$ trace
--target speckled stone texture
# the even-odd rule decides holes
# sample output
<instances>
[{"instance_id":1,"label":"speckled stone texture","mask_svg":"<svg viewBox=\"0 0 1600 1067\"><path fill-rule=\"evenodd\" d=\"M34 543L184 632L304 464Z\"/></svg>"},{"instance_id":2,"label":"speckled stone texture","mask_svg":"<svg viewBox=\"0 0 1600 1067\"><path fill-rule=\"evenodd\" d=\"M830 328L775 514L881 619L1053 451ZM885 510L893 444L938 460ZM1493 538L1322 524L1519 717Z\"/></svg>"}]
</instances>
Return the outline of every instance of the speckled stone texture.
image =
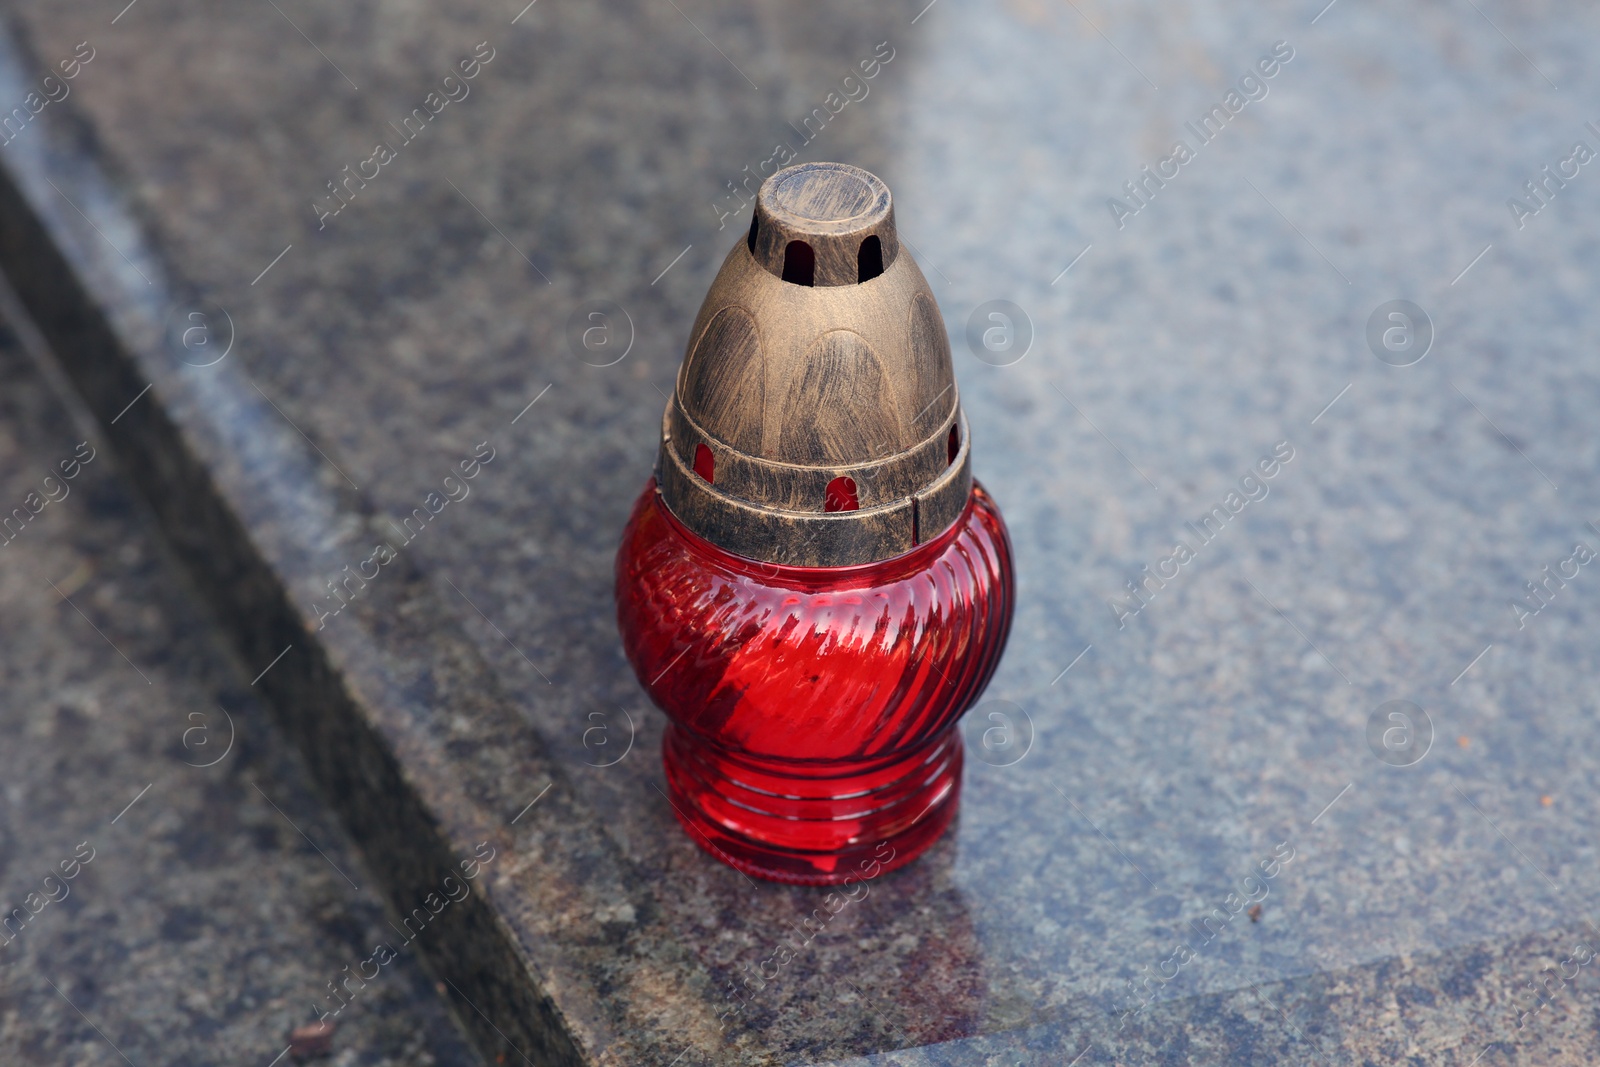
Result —
<instances>
[{"instance_id":1,"label":"speckled stone texture","mask_svg":"<svg viewBox=\"0 0 1600 1067\"><path fill-rule=\"evenodd\" d=\"M490 1053L578 1063L818 1063L924 1047L955 1062L1037 1062L1124 1063L1359 1061L1592 1063L1593 1004L1587 967L1522 1031L1507 1025L1514 990L1560 963L1596 907L1595 573L1581 565L1533 616L1511 607L1582 543L1597 550L1596 166L1570 162L1577 140L1600 152L1598 14L1552 3L1296 4L751 4L277 4L205 8L146 0L125 11L21 0L8 7L29 56L0 65L7 100L85 39L97 50L71 89L0 151L0 259L242 653L257 670L291 645L262 686L397 908L485 839L505 853L432 951L462 1018ZM682 836L659 790L660 722L625 666L611 617L611 551L650 462L689 321L748 215L726 183L757 172L779 142L878 172L947 319L981 478L1005 511L1017 550L1019 604L1009 651L972 724L1032 723L1027 755L969 759L959 824L929 855L842 912L776 977L760 967L823 896L744 881ZM337 617L325 583L366 559L484 441L494 461ZM481 41L494 58L334 216L327 183L358 167ZM188 367L161 338L165 315L202 297L228 310L237 344L216 367ZM993 298L1022 306L1033 338L1021 361L968 347L968 317ZM1368 343L1369 318L1397 298L1421 304L1433 328L1427 356L1411 358ZM603 299L626 310L634 341L621 361L572 348L568 322ZM1282 845L1294 852L1269 882L1243 882ZM1204 541L1189 528L1216 506L1232 516ZM1258 922L1227 898L1266 891ZM846 82L885 43L872 80ZM1149 975L1149 1005L1118 1028Z\"/></svg>"},{"instance_id":2,"label":"speckled stone texture","mask_svg":"<svg viewBox=\"0 0 1600 1067\"><path fill-rule=\"evenodd\" d=\"M288 1048L290 1031L328 1012L336 1027L325 1063L353 1067L438 1067L481 1063L448 1018L414 951L403 951L369 983L351 982L343 1009L327 989L384 942L394 942L375 884L334 815L314 794L301 759L270 722L241 664L232 656L85 413L66 411L5 327L0 330L0 500L40 510L0 546L0 673L0 911L0 1062L11 1065L210 1064L264 1064ZM66 481L57 465L92 456Z\"/></svg>"}]
</instances>

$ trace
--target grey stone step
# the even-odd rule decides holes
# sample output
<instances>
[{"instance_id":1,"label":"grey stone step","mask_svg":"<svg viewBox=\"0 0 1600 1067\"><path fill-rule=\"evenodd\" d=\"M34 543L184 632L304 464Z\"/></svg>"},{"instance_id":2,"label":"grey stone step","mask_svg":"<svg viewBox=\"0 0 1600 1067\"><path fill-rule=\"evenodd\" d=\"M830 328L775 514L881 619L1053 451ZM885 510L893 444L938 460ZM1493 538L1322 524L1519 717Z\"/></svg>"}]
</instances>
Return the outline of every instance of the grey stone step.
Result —
<instances>
[{"instance_id":1,"label":"grey stone step","mask_svg":"<svg viewBox=\"0 0 1600 1067\"><path fill-rule=\"evenodd\" d=\"M450 1019L416 952L389 927L379 887L335 814L316 794L302 759L272 722L250 679L153 526L152 518L85 413L70 414L4 324L0 326L0 495L11 521L0 538L0 860L0 1060L11 1065L264 1063L288 1049L292 1032L327 1017L334 1063L393 1067L481 1063Z\"/></svg>"}]
</instances>

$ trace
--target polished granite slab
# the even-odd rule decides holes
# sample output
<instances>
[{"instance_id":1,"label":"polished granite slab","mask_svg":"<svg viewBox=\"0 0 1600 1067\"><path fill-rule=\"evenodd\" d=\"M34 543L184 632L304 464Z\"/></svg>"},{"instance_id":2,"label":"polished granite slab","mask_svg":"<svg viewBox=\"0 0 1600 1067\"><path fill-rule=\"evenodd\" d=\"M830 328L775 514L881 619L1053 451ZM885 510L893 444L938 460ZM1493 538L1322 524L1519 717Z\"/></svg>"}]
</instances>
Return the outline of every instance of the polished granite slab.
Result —
<instances>
[{"instance_id":1,"label":"polished granite slab","mask_svg":"<svg viewBox=\"0 0 1600 1067\"><path fill-rule=\"evenodd\" d=\"M484 1048L547 1041L546 1055L570 1062L822 1062L918 1050L933 1063L1085 1050L1082 1062L1256 1062L1363 1054L1379 1039L1435 1062L1590 1062L1582 980L1519 1031L1512 992L1559 962L1594 912L1594 601L1576 543L1596 548L1595 198L1574 144L1598 149L1592 13L1547 5L1100 5L698 6L515 4L191 7L143 0L122 12L20 1L9 8L31 60L8 63L8 95L88 41L95 57L0 155L17 192L9 206L63 262L17 284L116 445L151 461L134 472L255 663L292 644L274 700L396 899L418 887L408 848L448 859L491 837L511 855L436 968L475 979ZM630 676L614 635L609 574L616 534L645 476L689 320L745 216L737 186L781 145L868 166L895 190L900 228L942 302L974 438L976 471L1006 511L1018 555L1019 605L1011 644L971 735L1008 714L1032 747L969 760L960 823L930 855L842 913L778 979L747 979L819 894L751 883L709 860L680 832L659 790L659 720ZM338 617L325 589L484 442L495 452L474 488ZM972 350L968 320L997 298L1020 305L1032 333L1026 353ZM204 306L235 340L220 364L172 347L168 316ZM567 324L601 300L621 305L625 358L574 347ZM210 538L186 524L211 499L236 523ZM5 268L23 276L40 246L10 237ZM393 158L329 196L383 141ZM374 809L385 782L416 802L398 814Z\"/></svg>"},{"instance_id":2,"label":"polished granite slab","mask_svg":"<svg viewBox=\"0 0 1600 1067\"><path fill-rule=\"evenodd\" d=\"M294 1063L293 1032L326 1020L328 1061L351 1067L417 1067L481 1063L449 1018L419 960L387 926L376 886L334 813L318 800L300 758L271 722L242 666L223 642L87 414L65 408L6 327L0 329L0 499L26 510L0 536L0 672L0 1008L0 1061L8 1065L265 1063L275 1053ZM392 943L395 956L384 968L361 967L378 943Z\"/></svg>"}]
</instances>

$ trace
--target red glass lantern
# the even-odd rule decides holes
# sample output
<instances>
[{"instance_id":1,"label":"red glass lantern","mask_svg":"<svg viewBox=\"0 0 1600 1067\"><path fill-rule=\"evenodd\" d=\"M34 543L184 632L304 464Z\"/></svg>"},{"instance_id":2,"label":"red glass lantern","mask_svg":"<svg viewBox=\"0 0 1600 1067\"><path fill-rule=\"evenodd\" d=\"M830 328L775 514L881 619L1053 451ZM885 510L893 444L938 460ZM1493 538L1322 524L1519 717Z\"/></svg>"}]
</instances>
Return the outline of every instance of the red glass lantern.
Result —
<instances>
[{"instance_id":1,"label":"red glass lantern","mask_svg":"<svg viewBox=\"0 0 1600 1067\"><path fill-rule=\"evenodd\" d=\"M718 858L755 876L803 884L834 884L873 876L909 862L936 841L956 812L963 758L957 720L988 684L1006 641L1014 598L1010 544L998 508L971 476L970 453L943 325L921 272L896 242L888 188L868 172L837 164L806 164L777 173L762 186L749 238L733 248L703 306L665 418L657 473L635 505L617 557L616 589L623 646L643 686L671 720L662 746L670 801L690 836Z\"/></svg>"}]
</instances>

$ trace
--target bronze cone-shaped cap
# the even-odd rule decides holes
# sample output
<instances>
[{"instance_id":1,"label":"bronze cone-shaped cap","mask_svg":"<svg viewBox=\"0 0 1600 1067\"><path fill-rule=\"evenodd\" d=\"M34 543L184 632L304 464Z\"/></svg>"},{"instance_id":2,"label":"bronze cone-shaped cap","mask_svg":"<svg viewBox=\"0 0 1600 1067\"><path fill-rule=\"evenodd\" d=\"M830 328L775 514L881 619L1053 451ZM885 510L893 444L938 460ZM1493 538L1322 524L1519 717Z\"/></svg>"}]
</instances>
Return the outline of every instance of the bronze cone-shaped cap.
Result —
<instances>
[{"instance_id":1,"label":"bronze cone-shaped cap","mask_svg":"<svg viewBox=\"0 0 1600 1067\"><path fill-rule=\"evenodd\" d=\"M868 171L838 163L808 163L781 170L761 185L748 238L730 251L697 316L665 417L657 477L667 507L691 530L728 551L763 561L802 566L845 566L889 559L937 536L960 518L971 489L970 451L944 326L927 281L897 238L888 186Z\"/></svg>"}]
</instances>

